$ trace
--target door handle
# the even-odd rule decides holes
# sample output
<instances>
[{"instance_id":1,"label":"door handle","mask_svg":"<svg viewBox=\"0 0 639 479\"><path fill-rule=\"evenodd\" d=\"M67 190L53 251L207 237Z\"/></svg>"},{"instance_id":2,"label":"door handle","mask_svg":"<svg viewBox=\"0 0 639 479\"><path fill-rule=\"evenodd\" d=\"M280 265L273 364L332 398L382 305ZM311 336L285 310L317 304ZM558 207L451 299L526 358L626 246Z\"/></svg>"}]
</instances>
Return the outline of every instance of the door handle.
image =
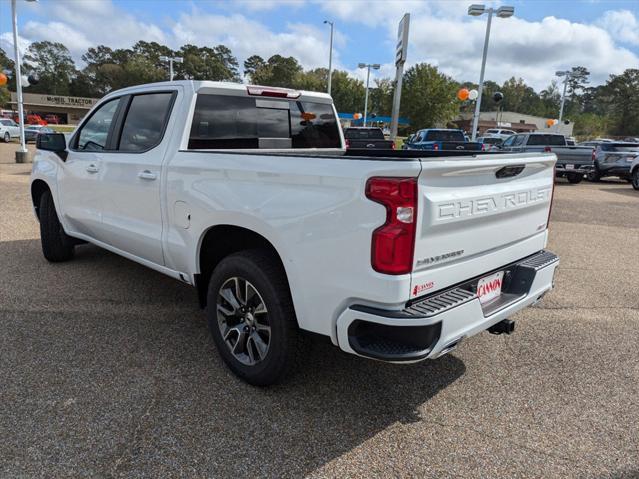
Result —
<instances>
[{"instance_id":1,"label":"door handle","mask_svg":"<svg viewBox=\"0 0 639 479\"><path fill-rule=\"evenodd\" d=\"M86 171L90 173L96 173L100 170L99 169L95 164L91 164L86 167Z\"/></svg>"},{"instance_id":2,"label":"door handle","mask_svg":"<svg viewBox=\"0 0 639 479\"><path fill-rule=\"evenodd\" d=\"M148 170L142 170L138 175L139 179L150 180L154 180L158 177L157 176L156 174Z\"/></svg>"}]
</instances>

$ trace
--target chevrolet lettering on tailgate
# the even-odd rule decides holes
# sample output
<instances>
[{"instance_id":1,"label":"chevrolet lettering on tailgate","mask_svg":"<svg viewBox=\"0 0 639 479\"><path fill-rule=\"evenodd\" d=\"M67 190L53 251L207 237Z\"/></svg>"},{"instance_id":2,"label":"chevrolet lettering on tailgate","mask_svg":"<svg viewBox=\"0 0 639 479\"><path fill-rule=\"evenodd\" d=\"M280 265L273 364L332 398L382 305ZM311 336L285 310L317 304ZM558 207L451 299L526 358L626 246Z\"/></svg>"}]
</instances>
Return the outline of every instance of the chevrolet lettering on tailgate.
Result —
<instances>
[{"instance_id":1,"label":"chevrolet lettering on tailgate","mask_svg":"<svg viewBox=\"0 0 639 479\"><path fill-rule=\"evenodd\" d=\"M435 205L437 212L437 221L444 221L494 213L508 209L525 207L537 203L549 201L551 194L551 187L517 192L511 192L498 196L486 197L443 202Z\"/></svg>"}]
</instances>

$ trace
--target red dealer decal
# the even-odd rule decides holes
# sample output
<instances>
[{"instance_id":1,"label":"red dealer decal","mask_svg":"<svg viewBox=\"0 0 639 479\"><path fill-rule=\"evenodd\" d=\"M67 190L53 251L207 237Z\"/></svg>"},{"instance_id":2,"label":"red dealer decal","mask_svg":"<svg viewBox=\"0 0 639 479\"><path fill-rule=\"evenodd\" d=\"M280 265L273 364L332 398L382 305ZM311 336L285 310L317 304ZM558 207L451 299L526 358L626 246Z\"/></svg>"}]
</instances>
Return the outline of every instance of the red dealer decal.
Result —
<instances>
[{"instance_id":1,"label":"red dealer decal","mask_svg":"<svg viewBox=\"0 0 639 479\"><path fill-rule=\"evenodd\" d=\"M430 281L419 285L415 285L413 289L412 294L414 296L416 296L423 292L433 288L434 286L434 281Z\"/></svg>"}]
</instances>

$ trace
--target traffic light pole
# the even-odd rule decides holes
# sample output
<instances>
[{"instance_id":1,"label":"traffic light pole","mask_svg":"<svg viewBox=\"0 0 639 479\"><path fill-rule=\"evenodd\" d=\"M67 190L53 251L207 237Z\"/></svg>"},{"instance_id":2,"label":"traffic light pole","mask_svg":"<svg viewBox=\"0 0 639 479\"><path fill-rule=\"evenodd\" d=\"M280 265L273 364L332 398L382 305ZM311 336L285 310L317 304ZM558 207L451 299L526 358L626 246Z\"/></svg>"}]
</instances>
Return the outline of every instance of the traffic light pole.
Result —
<instances>
[{"instance_id":1,"label":"traffic light pole","mask_svg":"<svg viewBox=\"0 0 639 479\"><path fill-rule=\"evenodd\" d=\"M12 0L12 11L13 37L15 53L15 70L16 78L17 104L19 121L20 143L20 149L16 151L15 159L16 163L23 163L27 161L28 157L28 151L26 147L24 127L23 97L22 90L21 62L18 44L18 34L17 15L16 0Z\"/></svg>"}]
</instances>

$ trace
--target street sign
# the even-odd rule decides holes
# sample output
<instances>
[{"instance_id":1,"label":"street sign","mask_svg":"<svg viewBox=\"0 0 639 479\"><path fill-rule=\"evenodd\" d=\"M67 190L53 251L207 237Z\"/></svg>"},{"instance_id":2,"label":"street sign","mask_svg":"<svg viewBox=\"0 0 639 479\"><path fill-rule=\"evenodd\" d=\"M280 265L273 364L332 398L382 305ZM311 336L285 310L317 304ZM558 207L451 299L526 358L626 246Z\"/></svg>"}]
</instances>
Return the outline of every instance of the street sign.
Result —
<instances>
[{"instance_id":1,"label":"street sign","mask_svg":"<svg viewBox=\"0 0 639 479\"><path fill-rule=\"evenodd\" d=\"M396 66L406 61L407 56L408 38L409 26L410 14L406 13L403 17L399 24L398 31L396 50L395 64Z\"/></svg>"}]
</instances>

